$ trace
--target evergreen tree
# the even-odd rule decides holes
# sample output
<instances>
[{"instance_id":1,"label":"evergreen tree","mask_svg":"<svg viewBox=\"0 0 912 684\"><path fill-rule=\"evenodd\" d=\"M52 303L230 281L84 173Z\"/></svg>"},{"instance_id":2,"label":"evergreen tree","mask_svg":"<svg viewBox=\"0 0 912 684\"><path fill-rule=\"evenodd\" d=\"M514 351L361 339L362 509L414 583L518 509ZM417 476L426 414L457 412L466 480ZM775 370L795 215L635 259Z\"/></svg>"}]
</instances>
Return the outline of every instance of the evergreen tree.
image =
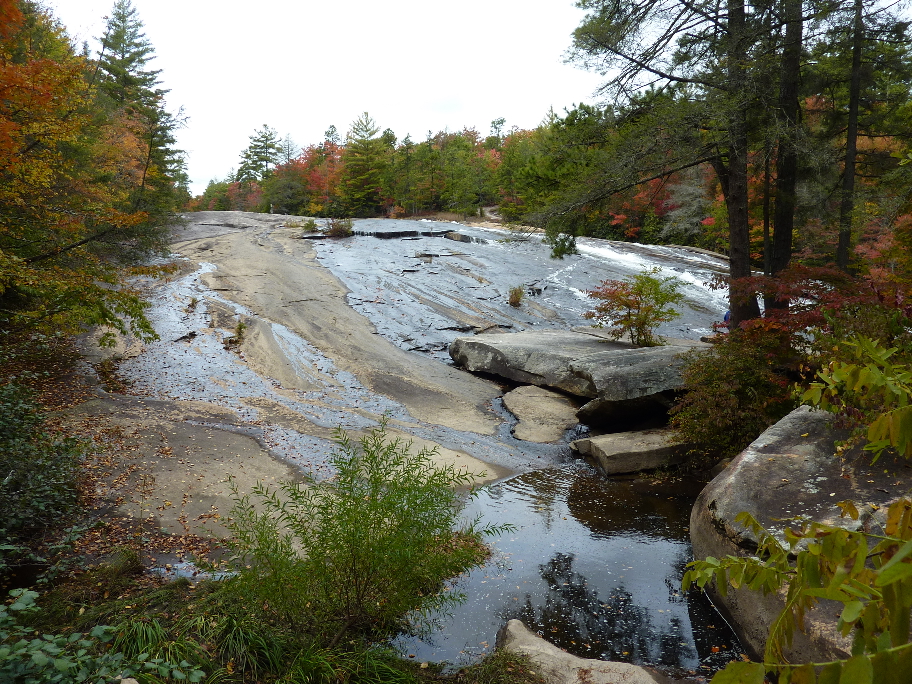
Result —
<instances>
[{"instance_id":1,"label":"evergreen tree","mask_svg":"<svg viewBox=\"0 0 912 684\"><path fill-rule=\"evenodd\" d=\"M240 182L258 182L266 179L271 173L270 165L275 166L281 158L282 146L277 131L265 124L262 128L249 136L250 144L242 153L241 160L235 179Z\"/></svg>"},{"instance_id":2,"label":"evergreen tree","mask_svg":"<svg viewBox=\"0 0 912 684\"><path fill-rule=\"evenodd\" d=\"M343 169L341 183L344 203L348 213L353 216L374 216L381 212L383 203L382 182L385 168L387 164L387 145L379 135L380 128L366 111L354 121L347 137L342 157Z\"/></svg>"},{"instance_id":3,"label":"evergreen tree","mask_svg":"<svg viewBox=\"0 0 912 684\"><path fill-rule=\"evenodd\" d=\"M145 258L149 251L164 250L170 214L181 207L186 195L180 190L182 179L186 174L182 152L176 148L175 132L181 124L180 114L174 115L167 110L164 99L168 91L158 87L160 71L147 68L154 55L154 49L142 31L143 25L130 0L116 0L107 24L105 35L101 40L102 51L98 58L100 106L107 110L108 116L128 129L138 149L130 190L122 209L145 212L147 219L137 226L134 239L125 250L126 243L118 236L97 241L99 245L133 260Z\"/></svg>"},{"instance_id":4,"label":"evergreen tree","mask_svg":"<svg viewBox=\"0 0 912 684\"><path fill-rule=\"evenodd\" d=\"M114 102L120 105L140 103L155 106L157 101L167 91L156 90L160 70L147 69L148 62L154 57L154 49L142 31L143 25L131 0L116 0L107 23L105 35L100 39L102 50L98 62L102 75L100 87Z\"/></svg>"}]
</instances>

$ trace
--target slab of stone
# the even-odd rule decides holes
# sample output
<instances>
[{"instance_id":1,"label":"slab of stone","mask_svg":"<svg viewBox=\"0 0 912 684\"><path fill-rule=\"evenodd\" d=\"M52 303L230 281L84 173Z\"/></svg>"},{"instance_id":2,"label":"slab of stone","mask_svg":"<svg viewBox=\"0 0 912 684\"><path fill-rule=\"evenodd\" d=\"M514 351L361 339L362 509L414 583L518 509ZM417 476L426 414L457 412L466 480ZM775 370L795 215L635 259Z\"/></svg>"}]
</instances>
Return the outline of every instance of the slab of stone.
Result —
<instances>
[{"instance_id":1,"label":"slab of stone","mask_svg":"<svg viewBox=\"0 0 912 684\"><path fill-rule=\"evenodd\" d=\"M590 457L601 471L608 475L645 471L681 463L685 459L687 446L672 442L672 433L668 430L655 430L615 433L571 441L570 448L581 455Z\"/></svg>"},{"instance_id":2,"label":"slab of stone","mask_svg":"<svg viewBox=\"0 0 912 684\"><path fill-rule=\"evenodd\" d=\"M600 336L574 331L525 331L494 336L484 335L457 338L450 346L450 355L456 364L472 371L489 373L527 384L550 387L603 402L625 401L678 388L682 385L680 370L683 365L682 348L678 346L638 348L623 342L612 341Z\"/></svg>"},{"instance_id":3,"label":"slab of stone","mask_svg":"<svg viewBox=\"0 0 912 684\"><path fill-rule=\"evenodd\" d=\"M512 619L497 634L496 647L527 656L548 682L552 684L628 684L669 684L673 681L651 668L619 662L580 658L566 652L551 644L530 630L520 620ZM676 680L694 682L695 680Z\"/></svg>"},{"instance_id":4,"label":"slab of stone","mask_svg":"<svg viewBox=\"0 0 912 684\"><path fill-rule=\"evenodd\" d=\"M572 363L570 369L575 375L588 381L597 391L596 397L600 401L623 401L683 387L681 370L683 366L682 349L676 346L666 346L607 350L601 353L580 358Z\"/></svg>"},{"instance_id":5,"label":"slab of stone","mask_svg":"<svg viewBox=\"0 0 912 684\"><path fill-rule=\"evenodd\" d=\"M520 387L505 394L503 400L506 407L519 421L512 432L517 439L540 443L554 442L562 438L565 432L578 424L576 414L579 405L566 395L550 390L532 385Z\"/></svg>"},{"instance_id":6,"label":"slab of stone","mask_svg":"<svg viewBox=\"0 0 912 684\"><path fill-rule=\"evenodd\" d=\"M764 432L703 489L692 510L690 527L695 559L754 554L758 542L753 534L734 521L741 511L748 512L785 544L784 527L798 525L790 519L799 516L853 530L882 525L885 508L907 491L912 480L912 470L905 461L883 456L874 467L869 464L870 456L854 450L842 457L836 456L834 442L845 437L845 433L833 429L833 415L801 406ZM710 592L717 607L729 613L733 626L744 644L756 656L762 654L770 625L782 609L784 593L764 595L743 589L730 590L724 598L711 587ZM806 634L796 630L792 647L785 652L791 662L821 662L850 656L850 642L838 634L836 627L842 604L824 601L806 616ZM861 514L858 521L841 517L836 502L852 500Z\"/></svg>"}]
</instances>

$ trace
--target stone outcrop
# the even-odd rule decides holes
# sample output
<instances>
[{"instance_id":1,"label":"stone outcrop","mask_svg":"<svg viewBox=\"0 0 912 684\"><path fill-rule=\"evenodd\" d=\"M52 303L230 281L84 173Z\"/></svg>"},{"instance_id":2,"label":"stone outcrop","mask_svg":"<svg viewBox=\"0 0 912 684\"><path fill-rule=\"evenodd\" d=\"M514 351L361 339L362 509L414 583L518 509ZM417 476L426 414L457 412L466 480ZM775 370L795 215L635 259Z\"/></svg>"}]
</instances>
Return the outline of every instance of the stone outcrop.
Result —
<instances>
[{"instance_id":1,"label":"stone outcrop","mask_svg":"<svg viewBox=\"0 0 912 684\"><path fill-rule=\"evenodd\" d=\"M656 429L631 432L617 433L575 440L570 445L571 449L581 455L590 457L599 469L607 475L627 473L649 470L682 463L686 455L687 446L671 443L671 433L667 430Z\"/></svg>"},{"instance_id":2,"label":"stone outcrop","mask_svg":"<svg viewBox=\"0 0 912 684\"><path fill-rule=\"evenodd\" d=\"M644 407L653 403L667 408L671 400L669 394L682 386L683 347L678 345L638 348L623 342L611 341L601 335L575 331L528 331L515 333L457 338L449 347L450 355L456 364L472 371L492 374L523 383L553 388L591 400L577 414L582 419L610 418L629 409L628 401L638 402L633 413L642 414Z\"/></svg>"},{"instance_id":3,"label":"stone outcrop","mask_svg":"<svg viewBox=\"0 0 912 684\"><path fill-rule=\"evenodd\" d=\"M801 516L849 529L860 529L882 516L886 505L908 491L912 473L906 461L897 462L885 456L874 466L869 465L870 457L853 451L843 457L835 456L834 442L845 435L833 429L831 414L801 406L767 430L725 468L700 494L692 510L690 528L695 558L752 555L758 541L734 519L742 511L747 511L784 543L784 526L795 525L788 519ZM743 644L756 655L763 652L769 627L784 606L782 593L764 596L759 592L730 589L725 597L710 589L715 604L729 614ZM825 661L850 656L850 642L837 634L836 625L842 604L824 601L806 616L806 634L796 631L792 648L786 652L792 662ZM841 517L836 502L852 500L861 513L858 521Z\"/></svg>"},{"instance_id":4,"label":"stone outcrop","mask_svg":"<svg viewBox=\"0 0 912 684\"><path fill-rule=\"evenodd\" d=\"M577 425L576 415L578 404L566 395L547 389L531 385L520 387L505 394L503 398L504 406L519 419L512 432L517 439L540 443L554 442L562 438L567 430Z\"/></svg>"},{"instance_id":5,"label":"stone outcrop","mask_svg":"<svg viewBox=\"0 0 912 684\"><path fill-rule=\"evenodd\" d=\"M570 654L556 647L529 630L520 620L512 619L498 633L496 643L497 647L527 656L550 684L616 684L622 682L626 684L669 684L673 681L652 669L621 662L605 661L581 658Z\"/></svg>"}]
</instances>

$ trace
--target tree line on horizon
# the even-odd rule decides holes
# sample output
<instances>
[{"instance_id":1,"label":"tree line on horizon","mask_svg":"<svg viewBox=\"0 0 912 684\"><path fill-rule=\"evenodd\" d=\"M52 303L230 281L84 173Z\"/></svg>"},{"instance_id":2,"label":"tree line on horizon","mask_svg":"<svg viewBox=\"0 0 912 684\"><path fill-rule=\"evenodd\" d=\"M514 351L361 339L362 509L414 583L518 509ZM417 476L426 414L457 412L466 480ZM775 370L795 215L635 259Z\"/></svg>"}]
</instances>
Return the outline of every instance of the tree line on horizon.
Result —
<instances>
[{"instance_id":1,"label":"tree line on horizon","mask_svg":"<svg viewBox=\"0 0 912 684\"><path fill-rule=\"evenodd\" d=\"M189 208L261 211L321 217L418 216L438 212L478 215L482 207L496 205L505 221L544 228L557 256L573 250L575 236L699 246L731 255L736 280L759 268L773 277L796 259L810 265L833 265L845 271L870 271L887 278L908 277L912 244L912 175L909 170L912 119L909 23L889 5L849 0L760 2L750 6L736 0L699 9L682 0L645 0L621 5L603 0L582 0L579 5L590 12L574 34L570 59L590 68L619 74L604 85L602 105L576 105L560 115L550 112L534 130L504 129L504 119L494 120L487 136L472 128L434 133L417 142L380 127L366 112L353 122L343 140L332 126L321 142L301 148L266 125L252 135L237 167L190 202ZM733 304L738 321L758 316L759 310L748 299Z\"/></svg>"}]
</instances>

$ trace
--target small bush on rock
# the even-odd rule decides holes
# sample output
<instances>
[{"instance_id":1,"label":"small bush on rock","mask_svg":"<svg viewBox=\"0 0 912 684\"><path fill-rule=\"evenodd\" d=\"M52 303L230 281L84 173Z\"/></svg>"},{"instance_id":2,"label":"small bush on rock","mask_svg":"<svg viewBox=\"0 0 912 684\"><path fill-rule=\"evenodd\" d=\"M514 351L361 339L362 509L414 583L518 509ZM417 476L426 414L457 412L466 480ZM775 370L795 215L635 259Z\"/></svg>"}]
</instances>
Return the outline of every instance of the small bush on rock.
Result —
<instances>
[{"instance_id":1,"label":"small bush on rock","mask_svg":"<svg viewBox=\"0 0 912 684\"><path fill-rule=\"evenodd\" d=\"M614 326L608 331L615 340L627 334L633 344L641 346L656 346L662 344L662 339L655 335L655 330L661 323L673 320L680 315L672 306L683 301L684 295L678 292L679 282L675 277L656 278L661 269L655 268L641 273L625 280L605 280L596 289L587 292L588 296L599 301L595 309L584 314L585 319L596 319L595 327L602 327L606 324Z\"/></svg>"},{"instance_id":2,"label":"small bush on rock","mask_svg":"<svg viewBox=\"0 0 912 684\"><path fill-rule=\"evenodd\" d=\"M735 331L708 350L692 351L683 373L686 393L671 410L671 425L675 429L677 442L692 444L691 457L693 467L711 466L717 460L738 454L764 430L784 416L796 405L791 389L791 381L782 368L782 349L778 339L745 331Z\"/></svg>"},{"instance_id":3,"label":"small bush on rock","mask_svg":"<svg viewBox=\"0 0 912 684\"><path fill-rule=\"evenodd\" d=\"M347 219L329 218L328 225L326 231L327 236L333 238L342 238L351 237L353 234L353 224L351 219Z\"/></svg>"}]
</instances>

